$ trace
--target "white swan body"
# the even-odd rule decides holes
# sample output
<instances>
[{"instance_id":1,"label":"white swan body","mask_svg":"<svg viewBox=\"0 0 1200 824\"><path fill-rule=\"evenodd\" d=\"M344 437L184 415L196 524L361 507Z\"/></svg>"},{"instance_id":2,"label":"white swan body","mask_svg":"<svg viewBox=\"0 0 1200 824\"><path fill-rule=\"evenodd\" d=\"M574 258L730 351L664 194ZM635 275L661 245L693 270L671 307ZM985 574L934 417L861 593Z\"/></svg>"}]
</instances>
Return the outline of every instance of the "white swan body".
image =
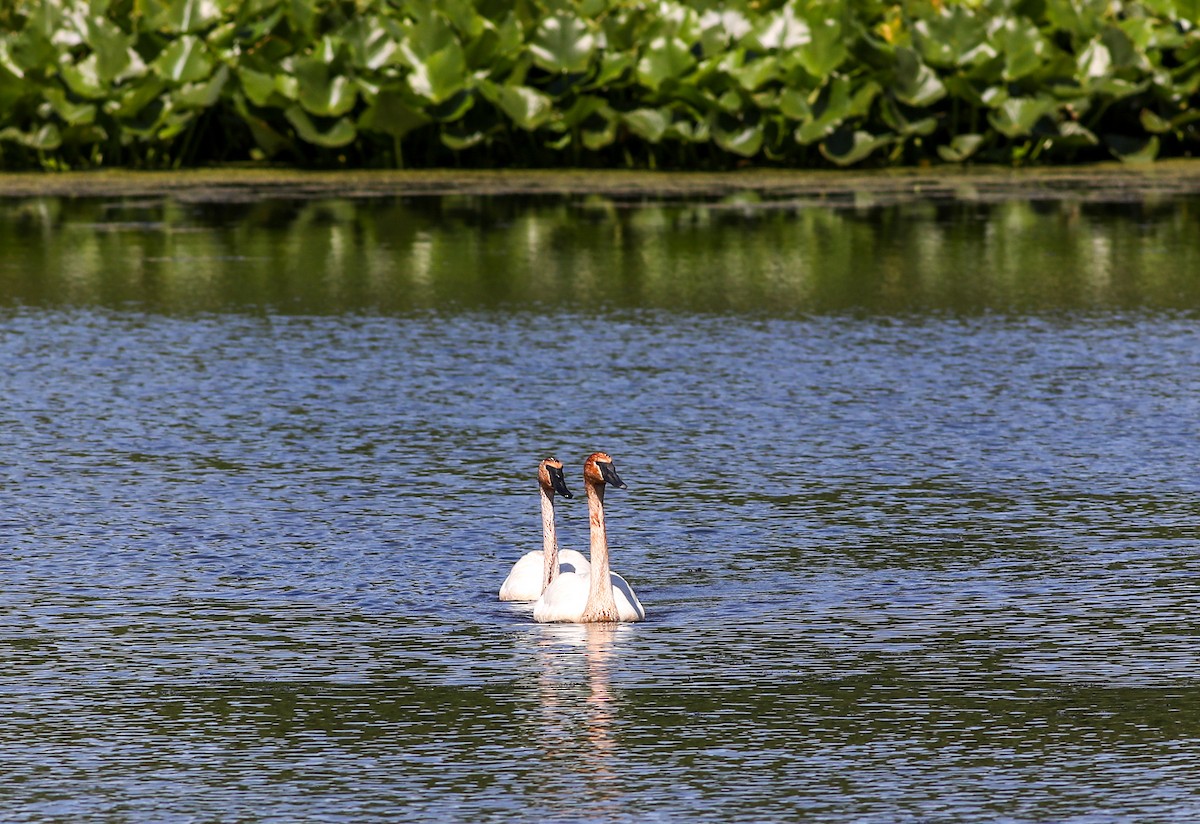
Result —
<instances>
[{"instance_id":1,"label":"white swan body","mask_svg":"<svg viewBox=\"0 0 1200 824\"><path fill-rule=\"evenodd\" d=\"M540 492L543 534L543 549L527 553L514 564L499 590L499 599L503 601L536 601L547 586L563 572L587 572L591 567L582 553L574 550L560 551L557 543L553 499L556 491L568 498L573 497L566 485L562 473L562 464L553 458L545 458L539 465L538 475Z\"/></svg>"},{"instance_id":2,"label":"white swan body","mask_svg":"<svg viewBox=\"0 0 1200 824\"><path fill-rule=\"evenodd\" d=\"M578 623L633 622L645 619L645 611L629 584L619 575L610 571L609 556L603 507L604 488L607 483L621 488L625 487L612 465L612 459L604 453L595 453L585 462L584 477L589 506L591 563L590 571L582 573L563 573L547 586L534 606L534 620L540 622L573 622Z\"/></svg>"},{"instance_id":3,"label":"white swan body","mask_svg":"<svg viewBox=\"0 0 1200 824\"><path fill-rule=\"evenodd\" d=\"M544 583L545 551L541 550L529 551L514 564L499 591L499 599L503 601L535 601L542 595ZM576 550L560 550L558 554L558 566L560 574L573 573L587 573L590 569L590 565L585 556Z\"/></svg>"},{"instance_id":4,"label":"white swan body","mask_svg":"<svg viewBox=\"0 0 1200 824\"><path fill-rule=\"evenodd\" d=\"M563 573L541 595L534 607L534 619L543 623L556 622L582 623L591 586L591 572L583 573ZM619 574L610 572L610 580L616 608L616 620L623 622L635 622L645 619L645 611L629 584Z\"/></svg>"}]
</instances>

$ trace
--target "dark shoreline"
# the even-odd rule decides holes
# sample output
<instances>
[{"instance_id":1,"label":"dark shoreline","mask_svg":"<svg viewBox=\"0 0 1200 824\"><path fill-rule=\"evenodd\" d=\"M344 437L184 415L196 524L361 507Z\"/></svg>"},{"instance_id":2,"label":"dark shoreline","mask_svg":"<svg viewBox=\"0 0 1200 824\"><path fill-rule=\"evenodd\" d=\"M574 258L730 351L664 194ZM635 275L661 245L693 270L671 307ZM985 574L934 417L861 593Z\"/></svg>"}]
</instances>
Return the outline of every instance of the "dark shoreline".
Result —
<instances>
[{"instance_id":1,"label":"dark shoreline","mask_svg":"<svg viewBox=\"0 0 1200 824\"><path fill-rule=\"evenodd\" d=\"M1015 199L1132 202L1150 197L1200 194L1200 159L1167 161L1141 166L1118 164L1014 170L994 167L886 170L873 172L753 169L731 172L660 172L613 170L515 170L307 171L254 167L155 172L117 170L57 173L0 173L0 198L63 197L161 197L183 202L239 202L279 199L469 196L568 197L596 196L625 200L702 199L747 196L744 206L753 206L756 199L767 207L781 202L839 205L870 205L914 201L992 202Z\"/></svg>"}]
</instances>

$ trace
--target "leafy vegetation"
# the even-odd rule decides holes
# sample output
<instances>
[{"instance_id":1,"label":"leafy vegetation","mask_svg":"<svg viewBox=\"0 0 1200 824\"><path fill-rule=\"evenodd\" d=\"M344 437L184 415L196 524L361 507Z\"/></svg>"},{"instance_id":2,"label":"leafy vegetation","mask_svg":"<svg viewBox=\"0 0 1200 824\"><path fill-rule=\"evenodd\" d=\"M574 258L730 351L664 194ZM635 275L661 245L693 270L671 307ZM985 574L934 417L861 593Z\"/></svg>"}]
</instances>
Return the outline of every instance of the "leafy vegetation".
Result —
<instances>
[{"instance_id":1,"label":"leafy vegetation","mask_svg":"<svg viewBox=\"0 0 1200 824\"><path fill-rule=\"evenodd\" d=\"M660 0L16 0L0 7L0 165L5 168L164 167L264 159L319 166L625 166L725 168L745 162L807 166L967 161L1069 161L1114 156L1133 161L1190 154L1200 147L1200 0L910 0L901 4L866 0Z\"/></svg>"}]
</instances>

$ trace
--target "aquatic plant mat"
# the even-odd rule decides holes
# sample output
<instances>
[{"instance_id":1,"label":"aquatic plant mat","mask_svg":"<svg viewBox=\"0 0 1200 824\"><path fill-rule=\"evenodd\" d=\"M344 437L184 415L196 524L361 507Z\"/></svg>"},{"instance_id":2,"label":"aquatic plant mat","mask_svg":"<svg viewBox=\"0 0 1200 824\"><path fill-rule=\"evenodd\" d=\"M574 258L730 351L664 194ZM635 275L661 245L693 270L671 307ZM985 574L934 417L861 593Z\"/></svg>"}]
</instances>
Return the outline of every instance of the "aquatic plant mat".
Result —
<instances>
[{"instance_id":1,"label":"aquatic plant mat","mask_svg":"<svg viewBox=\"0 0 1200 824\"><path fill-rule=\"evenodd\" d=\"M1114 164L1030 170L983 168L971 170L800 171L769 169L728 172L553 171L439 170L318 172L259 168L243 169L232 168L167 172L98 171L51 174L33 172L0 174L0 197L166 197L182 202L234 202L273 198L464 196L597 196L620 199L667 198L732 198L743 206L775 207L807 202L873 205L914 200L956 200L986 202L1022 198L1054 200L1133 201L1152 196L1200 192L1200 160L1176 160L1141 166Z\"/></svg>"}]
</instances>

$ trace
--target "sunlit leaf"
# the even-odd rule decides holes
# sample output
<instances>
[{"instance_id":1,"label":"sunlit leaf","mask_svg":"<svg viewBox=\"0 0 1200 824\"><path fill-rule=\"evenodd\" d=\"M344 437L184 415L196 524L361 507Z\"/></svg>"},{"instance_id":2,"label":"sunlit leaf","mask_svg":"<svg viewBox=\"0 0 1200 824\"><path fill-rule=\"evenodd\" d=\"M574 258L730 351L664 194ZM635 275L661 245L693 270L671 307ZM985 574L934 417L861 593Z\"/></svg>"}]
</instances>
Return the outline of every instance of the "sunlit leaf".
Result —
<instances>
[{"instance_id":1,"label":"sunlit leaf","mask_svg":"<svg viewBox=\"0 0 1200 824\"><path fill-rule=\"evenodd\" d=\"M540 67L552 72L577 73L585 71L589 66L597 45L596 37L586 22L578 17L565 13L558 13L543 20L529 46L529 52Z\"/></svg>"},{"instance_id":2,"label":"sunlit leaf","mask_svg":"<svg viewBox=\"0 0 1200 824\"><path fill-rule=\"evenodd\" d=\"M946 95L946 90L944 85L931 68L922 63L918 54L911 49L902 47L895 50L895 70L894 81L891 89L896 98L907 105L917 107L924 107L936 102Z\"/></svg>"},{"instance_id":3,"label":"sunlit leaf","mask_svg":"<svg viewBox=\"0 0 1200 824\"><path fill-rule=\"evenodd\" d=\"M69 125L84 125L94 122L98 106L92 103L81 103L70 100L65 92L61 88L47 87L43 93L56 115L65 123Z\"/></svg>"},{"instance_id":4,"label":"sunlit leaf","mask_svg":"<svg viewBox=\"0 0 1200 824\"><path fill-rule=\"evenodd\" d=\"M721 149L743 157L752 157L758 153L762 146L764 137L762 124L747 124L741 123L727 127L723 127L719 119L712 127L712 136L714 141Z\"/></svg>"},{"instance_id":5,"label":"sunlit leaf","mask_svg":"<svg viewBox=\"0 0 1200 824\"><path fill-rule=\"evenodd\" d=\"M212 73L213 63L204 42L193 36L187 35L170 42L151 65L159 75L166 80L178 84L195 82L206 78Z\"/></svg>"},{"instance_id":6,"label":"sunlit leaf","mask_svg":"<svg viewBox=\"0 0 1200 824\"><path fill-rule=\"evenodd\" d=\"M810 22L810 43L796 51L796 57L805 70L814 77L822 80L835 70L845 61L849 54L841 24L832 18Z\"/></svg>"},{"instance_id":7,"label":"sunlit leaf","mask_svg":"<svg viewBox=\"0 0 1200 824\"><path fill-rule=\"evenodd\" d=\"M839 166L847 166L859 163L879 148L887 145L892 142L892 138L875 136L865 131L838 130L819 145L819 150L824 157Z\"/></svg>"},{"instance_id":8,"label":"sunlit leaf","mask_svg":"<svg viewBox=\"0 0 1200 824\"><path fill-rule=\"evenodd\" d=\"M637 65L637 76L640 83L651 89L657 89L666 81L680 78L696 64L696 59L684 42L676 38L660 38L651 41Z\"/></svg>"},{"instance_id":9,"label":"sunlit leaf","mask_svg":"<svg viewBox=\"0 0 1200 824\"><path fill-rule=\"evenodd\" d=\"M285 112L285 116L300 138L308 143L328 148L337 148L350 144L357 136L357 131L353 123L348 118L342 117L325 130L319 129L300 105L292 105Z\"/></svg>"},{"instance_id":10,"label":"sunlit leaf","mask_svg":"<svg viewBox=\"0 0 1200 824\"><path fill-rule=\"evenodd\" d=\"M178 104L185 107L200 108L209 108L216 104L230 76L230 71L227 65L220 65L210 78L204 81L183 86L176 95L175 99Z\"/></svg>"},{"instance_id":11,"label":"sunlit leaf","mask_svg":"<svg viewBox=\"0 0 1200 824\"><path fill-rule=\"evenodd\" d=\"M1020 98L1015 97L1007 99L1000 107L989 113L988 122L999 132L1012 138L1030 135L1038 121L1055 110L1057 105L1055 101L1045 98Z\"/></svg>"},{"instance_id":12,"label":"sunlit leaf","mask_svg":"<svg viewBox=\"0 0 1200 824\"><path fill-rule=\"evenodd\" d=\"M342 74L334 73L326 63L317 59L297 60L295 68L296 77L299 82L298 101L310 114L322 117L339 117L352 109L356 103L357 90L350 78Z\"/></svg>"},{"instance_id":13,"label":"sunlit leaf","mask_svg":"<svg viewBox=\"0 0 1200 824\"><path fill-rule=\"evenodd\" d=\"M0 140L14 142L31 149L50 151L58 148L61 144L61 135L57 127L53 124L46 124L34 131L27 132L11 127L0 130Z\"/></svg>"},{"instance_id":14,"label":"sunlit leaf","mask_svg":"<svg viewBox=\"0 0 1200 824\"><path fill-rule=\"evenodd\" d=\"M208 28L221 17L221 8L216 0L171 0L164 14L158 19L158 23L173 33L192 33Z\"/></svg>"},{"instance_id":15,"label":"sunlit leaf","mask_svg":"<svg viewBox=\"0 0 1200 824\"><path fill-rule=\"evenodd\" d=\"M479 130L463 130L455 128L444 128L440 135L441 142L447 147L455 151L462 151L473 147L483 142L486 136Z\"/></svg>"},{"instance_id":16,"label":"sunlit leaf","mask_svg":"<svg viewBox=\"0 0 1200 824\"><path fill-rule=\"evenodd\" d=\"M983 135L967 133L953 137L949 145L938 145L937 150L940 157L946 162L959 163L968 159L977 152L979 148L983 145L984 139Z\"/></svg>"},{"instance_id":17,"label":"sunlit leaf","mask_svg":"<svg viewBox=\"0 0 1200 824\"><path fill-rule=\"evenodd\" d=\"M417 94L435 103L446 101L464 88L468 80L467 68L461 47L455 42L445 48L431 55L424 61L414 65L408 77L409 86Z\"/></svg>"},{"instance_id":18,"label":"sunlit leaf","mask_svg":"<svg viewBox=\"0 0 1200 824\"><path fill-rule=\"evenodd\" d=\"M544 123L553 113L553 101L543 93L528 86L498 86L494 84L489 84L481 89L486 97L496 105L520 128L527 130L534 130Z\"/></svg>"},{"instance_id":19,"label":"sunlit leaf","mask_svg":"<svg viewBox=\"0 0 1200 824\"><path fill-rule=\"evenodd\" d=\"M670 121L669 115L660 109L641 108L627 112L622 115L622 120L632 133L654 144L658 143L662 140Z\"/></svg>"}]
</instances>

